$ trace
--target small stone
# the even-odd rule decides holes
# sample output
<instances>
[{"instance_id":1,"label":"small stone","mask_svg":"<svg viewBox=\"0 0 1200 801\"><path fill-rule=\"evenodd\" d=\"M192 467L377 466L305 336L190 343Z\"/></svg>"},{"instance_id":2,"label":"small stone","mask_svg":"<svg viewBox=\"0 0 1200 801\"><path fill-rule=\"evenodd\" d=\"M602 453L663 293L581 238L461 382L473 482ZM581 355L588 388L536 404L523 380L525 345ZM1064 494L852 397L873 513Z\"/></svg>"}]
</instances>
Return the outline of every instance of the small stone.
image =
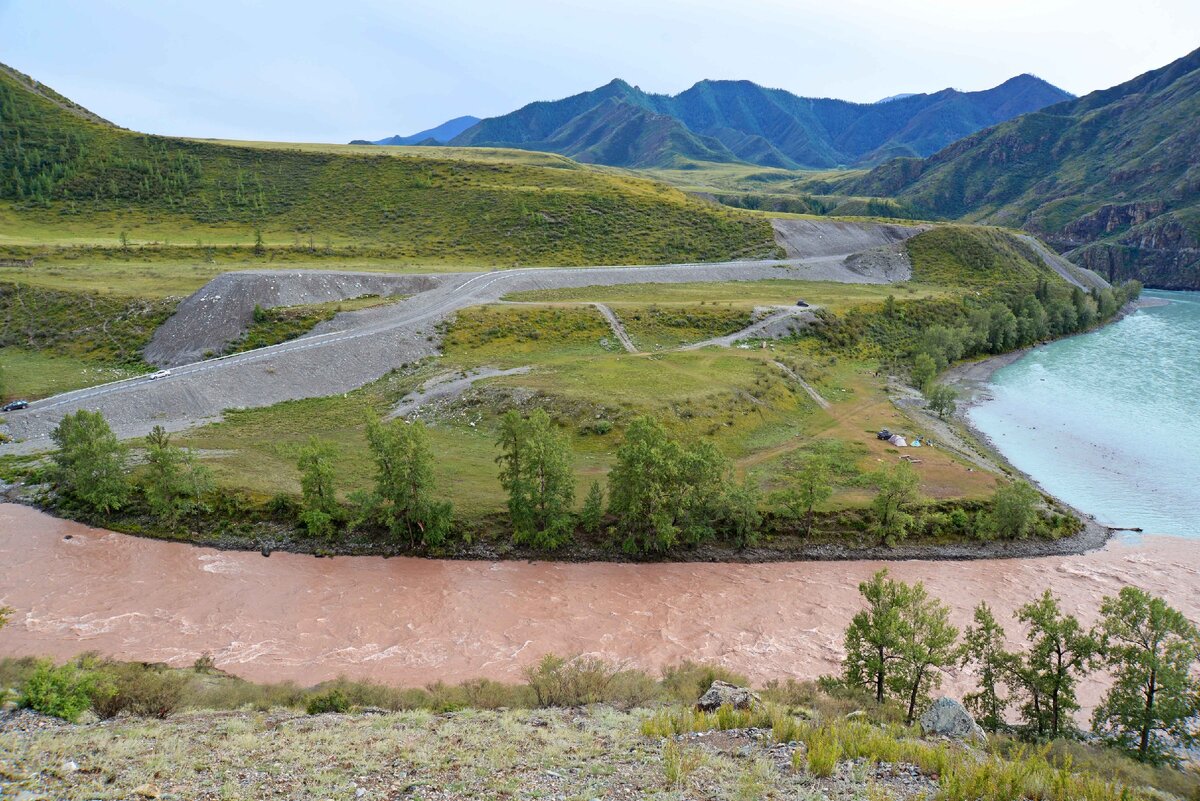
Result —
<instances>
[{"instance_id":1,"label":"small stone","mask_svg":"<svg viewBox=\"0 0 1200 801\"><path fill-rule=\"evenodd\" d=\"M79 767L77 763L73 760L69 760L64 762L62 766L62 771L66 773L73 773L78 771Z\"/></svg>"},{"instance_id":2,"label":"small stone","mask_svg":"<svg viewBox=\"0 0 1200 801\"><path fill-rule=\"evenodd\" d=\"M150 799L158 799L161 795L161 791L155 786L151 784L143 784L133 790L133 795L141 798Z\"/></svg>"},{"instance_id":3,"label":"small stone","mask_svg":"<svg viewBox=\"0 0 1200 801\"><path fill-rule=\"evenodd\" d=\"M361 798L366 795L367 791L363 788L360 787L355 789L355 798Z\"/></svg>"}]
</instances>

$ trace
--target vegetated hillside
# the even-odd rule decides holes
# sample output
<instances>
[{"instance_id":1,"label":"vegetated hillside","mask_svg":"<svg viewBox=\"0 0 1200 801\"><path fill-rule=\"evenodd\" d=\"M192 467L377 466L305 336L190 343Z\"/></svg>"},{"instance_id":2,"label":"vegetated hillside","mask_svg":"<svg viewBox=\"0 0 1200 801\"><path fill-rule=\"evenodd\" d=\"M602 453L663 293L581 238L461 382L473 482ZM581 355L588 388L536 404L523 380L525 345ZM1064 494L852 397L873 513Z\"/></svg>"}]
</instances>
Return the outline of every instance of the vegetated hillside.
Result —
<instances>
[{"instance_id":1,"label":"vegetated hillside","mask_svg":"<svg viewBox=\"0 0 1200 801\"><path fill-rule=\"evenodd\" d=\"M455 138L451 144L505 146L554 151L585 161L628 167L666 166L687 161L742 162L785 168L872 164L896 155L923 156L981 128L1066 99L1072 96L1033 76L1023 74L986 91L964 93L952 89L900 97L885 103L865 104L800 97L783 90L764 88L748 81L702 81L676 96L649 94L621 80L562 100L533 103L509 114L482 121Z\"/></svg>"},{"instance_id":2,"label":"vegetated hillside","mask_svg":"<svg viewBox=\"0 0 1200 801\"><path fill-rule=\"evenodd\" d=\"M529 263L604 263L709 260L773 253L774 243L768 221L718 208L651 181L608 175L569 164L567 169L495 162L243 147L136 134L107 125L26 77L0 68L0 209L33 232L29 241L78 240L106 235L115 243L117 231L141 226L142 237L188 242L237 233L252 242L259 230L266 245L365 242L393 257L481 261L486 264Z\"/></svg>"},{"instance_id":3,"label":"vegetated hillside","mask_svg":"<svg viewBox=\"0 0 1200 801\"><path fill-rule=\"evenodd\" d=\"M407 136L397 134L383 139L370 141L364 140L354 140L349 144L406 145L438 145L445 144L461 133L479 122L480 118L469 115L465 115L448 121L438 126Z\"/></svg>"},{"instance_id":4,"label":"vegetated hillside","mask_svg":"<svg viewBox=\"0 0 1200 801\"><path fill-rule=\"evenodd\" d=\"M990 289L1034 284L1040 281L1059 283L1064 280L1042 260L1032 247L1010 232L989 227L948 225L935 227L906 241L905 247L912 263L913 280L933 284L976 287Z\"/></svg>"},{"instance_id":5,"label":"vegetated hillside","mask_svg":"<svg viewBox=\"0 0 1200 801\"><path fill-rule=\"evenodd\" d=\"M923 213L1023 227L1038 233L1077 262L1115 281L1136 277L1150 287L1200 289L1200 55L1200 50L1123 84L1005 122L950 146L926 160L902 159L882 165L844 189L855 194L893 196Z\"/></svg>"}]
</instances>

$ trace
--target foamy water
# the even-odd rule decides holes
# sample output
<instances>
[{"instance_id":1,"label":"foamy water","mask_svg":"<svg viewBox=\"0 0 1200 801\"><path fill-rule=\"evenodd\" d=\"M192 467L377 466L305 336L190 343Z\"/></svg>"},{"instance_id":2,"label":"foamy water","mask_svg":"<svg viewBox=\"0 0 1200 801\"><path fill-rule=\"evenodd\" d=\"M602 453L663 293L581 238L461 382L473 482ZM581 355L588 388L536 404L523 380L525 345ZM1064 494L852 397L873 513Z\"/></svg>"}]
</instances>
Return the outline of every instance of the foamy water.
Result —
<instances>
[{"instance_id":1,"label":"foamy water","mask_svg":"<svg viewBox=\"0 0 1200 801\"><path fill-rule=\"evenodd\" d=\"M844 628L860 605L856 585L883 566L905 581L921 580L952 607L955 623L966 626L975 603L985 599L1006 622L1015 608L1050 586L1069 609L1092 622L1100 599L1131 583L1162 595L1194 619L1200 618L1200 541L1150 536L1136 543L1120 541L1089 555L1021 560L777 563L760 565L479 562L370 557L317 558L283 553L227 552L125 536L55 519L26 507L0 504L0 603L17 609L11 624L0 632L0 653L66 656L93 649L118 658L188 664L206 650L226 670L254 680L312 683L342 675L408 685L482 677L512 681L545 653L588 653L652 670L685 659L725 664L758 680L787 677L810 678L839 669ZM969 685L969 676L951 675L949 689Z\"/></svg>"}]
</instances>

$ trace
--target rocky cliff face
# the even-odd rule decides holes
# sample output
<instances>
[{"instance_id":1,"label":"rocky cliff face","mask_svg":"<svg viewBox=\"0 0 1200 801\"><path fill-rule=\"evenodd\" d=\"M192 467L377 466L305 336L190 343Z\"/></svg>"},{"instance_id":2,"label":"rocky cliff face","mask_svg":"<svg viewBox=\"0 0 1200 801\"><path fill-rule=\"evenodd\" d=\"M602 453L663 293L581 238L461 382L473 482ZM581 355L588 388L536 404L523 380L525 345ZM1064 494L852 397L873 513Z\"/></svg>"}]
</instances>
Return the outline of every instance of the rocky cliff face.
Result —
<instances>
[{"instance_id":1,"label":"rocky cliff face","mask_svg":"<svg viewBox=\"0 0 1200 801\"><path fill-rule=\"evenodd\" d=\"M1078 248L1067 253L1073 261L1104 276L1111 282L1119 282L1133 278L1153 287L1180 290L1200 290L1200 238L1181 221L1170 216L1152 218L1139 225L1135 225L1122 235ZM1116 223L1119 218L1113 218L1102 224L1107 225ZM1108 230L1119 230L1120 223Z\"/></svg>"}]
</instances>

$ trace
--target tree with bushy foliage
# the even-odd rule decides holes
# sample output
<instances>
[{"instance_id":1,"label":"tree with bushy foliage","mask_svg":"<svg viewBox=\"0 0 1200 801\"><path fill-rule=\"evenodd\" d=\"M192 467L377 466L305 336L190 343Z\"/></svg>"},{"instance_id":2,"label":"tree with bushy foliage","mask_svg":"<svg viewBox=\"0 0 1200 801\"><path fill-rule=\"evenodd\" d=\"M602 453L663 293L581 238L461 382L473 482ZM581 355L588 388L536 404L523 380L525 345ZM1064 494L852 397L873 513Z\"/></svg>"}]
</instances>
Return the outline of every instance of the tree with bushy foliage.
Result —
<instances>
[{"instance_id":1,"label":"tree with bushy foliage","mask_svg":"<svg viewBox=\"0 0 1200 801\"><path fill-rule=\"evenodd\" d=\"M933 384L926 393L927 408L937 414L940 420L949 415L953 414L956 408L957 391L945 384Z\"/></svg>"},{"instance_id":2,"label":"tree with bushy foliage","mask_svg":"<svg viewBox=\"0 0 1200 801\"><path fill-rule=\"evenodd\" d=\"M129 494L129 486L126 473L126 449L118 440L101 413L80 410L63 417L50 436L59 449L52 457L53 466L51 472L56 487L61 496L91 512L106 514L124 506Z\"/></svg>"},{"instance_id":3,"label":"tree with bushy foliage","mask_svg":"<svg viewBox=\"0 0 1200 801\"><path fill-rule=\"evenodd\" d=\"M925 352L920 352L915 356L911 372L912 384L923 391L931 384L937 373L937 364L932 356Z\"/></svg>"},{"instance_id":4,"label":"tree with bushy foliage","mask_svg":"<svg viewBox=\"0 0 1200 801\"><path fill-rule=\"evenodd\" d=\"M988 524L993 534L1001 538L1022 539L1034 533L1038 520L1038 506L1041 501L1041 496L1029 483L1022 480L1015 480L999 487L993 497L992 509L988 518Z\"/></svg>"},{"instance_id":5,"label":"tree with bushy foliage","mask_svg":"<svg viewBox=\"0 0 1200 801\"><path fill-rule=\"evenodd\" d=\"M1058 601L1048 588L1040 598L1024 605L1016 613L1016 617L1027 626L1027 637L1030 647L1014 670L1014 675L1027 700L1020 710L1025 721L1040 736L1058 737L1071 727L1071 713L1079 709L1076 693L1077 680L1089 671L1099 645L1093 633L1085 630L1075 616L1062 612Z\"/></svg>"},{"instance_id":6,"label":"tree with bushy foliage","mask_svg":"<svg viewBox=\"0 0 1200 801\"><path fill-rule=\"evenodd\" d=\"M1004 714L1010 702L1009 697L1001 695L1000 690L1009 680L1017 658L1005 649L1005 631L995 618L987 602L982 602L974 609L973 624L965 630L961 658L964 667L973 666L977 674L977 691L963 695L963 703L983 728L989 731L996 731L1004 725Z\"/></svg>"},{"instance_id":7,"label":"tree with bushy foliage","mask_svg":"<svg viewBox=\"0 0 1200 801\"><path fill-rule=\"evenodd\" d=\"M881 470L875 473L874 480L877 491L872 503L877 528L884 542L892 546L905 537L913 521L913 516L906 510L919 501L919 477L914 468L907 462L900 462L890 470Z\"/></svg>"},{"instance_id":8,"label":"tree with bushy foliage","mask_svg":"<svg viewBox=\"0 0 1200 801\"><path fill-rule=\"evenodd\" d=\"M341 509L336 498L334 483L333 451L331 447L313 437L300 451L298 461L302 494L300 520L310 537L331 538L341 517Z\"/></svg>"},{"instance_id":9,"label":"tree with bushy foliage","mask_svg":"<svg viewBox=\"0 0 1200 801\"><path fill-rule=\"evenodd\" d=\"M783 511L784 516L793 520L804 520L804 534L811 534L815 516L815 508L832 496L831 468L828 460L820 456L814 455L805 458L794 475L794 485L772 495L772 499Z\"/></svg>"},{"instance_id":10,"label":"tree with bushy foliage","mask_svg":"<svg viewBox=\"0 0 1200 801\"><path fill-rule=\"evenodd\" d=\"M169 523L173 523L196 508L204 494L212 490L213 483L210 471L196 460L193 453L172 444L168 433L160 426L155 426L146 438L146 469L142 484L142 490L153 514Z\"/></svg>"},{"instance_id":11,"label":"tree with bushy foliage","mask_svg":"<svg viewBox=\"0 0 1200 801\"><path fill-rule=\"evenodd\" d=\"M903 611L912 590L907 584L889 578L886 568L874 574L870 580L859 584L858 589L867 604L867 608L855 614L845 634L846 655L843 668L844 676L849 686L872 689L877 703L884 703L893 667L900 661L901 631Z\"/></svg>"},{"instance_id":12,"label":"tree with bushy foliage","mask_svg":"<svg viewBox=\"0 0 1200 801\"><path fill-rule=\"evenodd\" d=\"M743 482L729 486L724 493L722 521L733 544L739 547L753 546L757 543L762 521L762 516L760 511L761 493L757 485L748 477Z\"/></svg>"},{"instance_id":13,"label":"tree with bushy foliage","mask_svg":"<svg viewBox=\"0 0 1200 801\"><path fill-rule=\"evenodd\" d=\"M419 422L410 423L399 420L386 423L374 419L367 426L367 441L376 465L375 494L370 498L371 516L383 524L394 538L406 538L411 548L419 544L435 547L445 542L451 528L452 510L449 503L437 501L434 497L433 457L424 425Z\"/></svg>"},{"instance_id":14,"label":"tree with bushy foliage","mask_svg":"<svg viewBox=\"0 0 1200 801\"><path fill-rule=\"evenodd\" d=\"M585 532L592 534L599 532L603 521L604 507L604 494L599 481L593 481L584 502L580 515L580 523Z\"/></svg>"},{"instance_id":15,"label":"tree with bushy foliage","mask_svg":"<svg viewBox=\"0 0 1200 801\"><path fill-rule=\"evenodd\" d=\"M927 701L932 690L940 686L942 671L956 661L958 629L949 623L949 607L938 599L929 595L923 583L919 581L902 594L904 602L900 605L900 623L897 629L897 665L889 679L897 695L906 702L906 724L911 725L915 717L919 702Z\"/></svg>"},{"instance_id":16,"label":"tree with bushy foliage","mask_svg":"<svg viewBox=\"0 0 1200 801\"><path fill-rule=\"evenodd\" d=\"M701 441L687 448L669 436L660 423L649 417L639 417L630 424L616 455L616 464L609 475L609 511L616 519L627 551L665 551L681 541L694 544L713 534L720 514L730 465L711 442Z\"/></svg>"},{"instance_id":17,"label":"tree with bushy foliage","mask_svg":"<svg viewBox=\"0 0 1200 801\"><path fill-rule=\"evenodd\" d=\"M502 451L498 458L501 484L509 495L509 510L516 542L549 550L561 547L572 535L575 486L570 444L566 436L555 429L553 422L544 410L536 409L527 417L523 417L512 409L502 417L499 444Z\"/></svg>"},{"instance_id":18,"label":"tree with bushy foliage","mask_svg":"<svg viewBox=\"0 0 1200 801\"><path fill-rule=\"evenodd\" d=\"M1124 587L1116 597L1106 597L1101 604L1101 653L1115 680L1093 715L1093 729L1114 744L1144 761L1154 763L1176 763L1179 758L1177 746L1190 747L1199 740L1193 721L1200 712L1200 683L1195 676L1200 663L1200 632L1194 624L1160 598L1133 587Z\"/></svg>"}]
</instances>

